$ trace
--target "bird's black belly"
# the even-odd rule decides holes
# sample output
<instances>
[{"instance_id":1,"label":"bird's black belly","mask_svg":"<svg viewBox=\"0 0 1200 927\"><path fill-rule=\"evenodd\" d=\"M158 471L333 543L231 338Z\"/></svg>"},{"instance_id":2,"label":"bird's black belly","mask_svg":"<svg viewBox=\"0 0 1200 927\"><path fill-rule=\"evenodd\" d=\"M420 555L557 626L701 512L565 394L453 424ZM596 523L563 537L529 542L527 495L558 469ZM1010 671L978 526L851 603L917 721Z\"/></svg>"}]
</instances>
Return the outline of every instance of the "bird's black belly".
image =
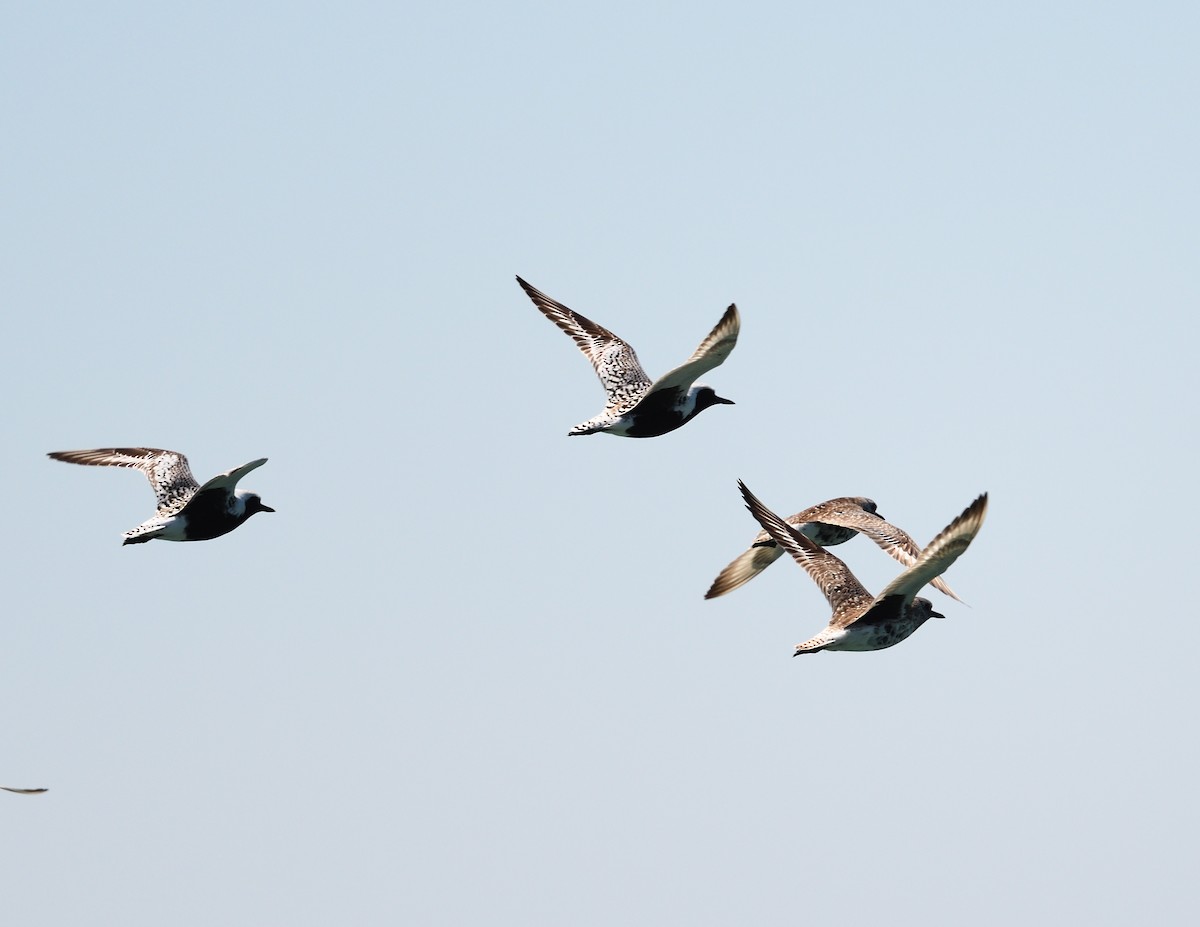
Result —
<instances>
[{"instance_id":1,"label":"bird's black belly","mask_svg":"<svg viewBox=\"0 0 1200 927\"><path fill-rule=\"evenodd\" d=\"M186 541L196 541L212 539L228 533L236 528L244 519L230 512L228 506L230 496L223 492L206 492L197 494L185 507L181 513L187 519L184 533Z\"/></svg>"},{"instance_id":2,"label":"bird's black belly","mask_svg":"<svg viewBox=\"0 0 1200 927\"><path fill-rule=\"evenodd\" d=\"M688 419L678 408L677 404L680 397L680 391L669 389L652 393L645 397L632 413L633 422L625 431L625 436L639 438L659 436L681 427Z\"/></svg>"}]
</instances>

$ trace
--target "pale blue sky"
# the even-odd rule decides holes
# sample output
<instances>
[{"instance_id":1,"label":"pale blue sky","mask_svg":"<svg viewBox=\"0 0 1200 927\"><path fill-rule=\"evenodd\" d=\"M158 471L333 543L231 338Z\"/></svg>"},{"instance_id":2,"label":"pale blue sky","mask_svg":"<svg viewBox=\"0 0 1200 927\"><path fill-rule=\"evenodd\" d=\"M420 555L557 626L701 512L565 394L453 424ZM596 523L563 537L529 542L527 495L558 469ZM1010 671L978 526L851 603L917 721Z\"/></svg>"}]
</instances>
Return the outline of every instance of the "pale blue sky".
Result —
<instances>
[{"instance_id":1,"label":"pale blue sky","mask_svg":"<svg viewBox=\"0 0 1200 927\"><path fill-rule=\"evenodd\" d=\"M1193 923L1196 858L1196 616L1160 590L1191 575L1196 457L1197 11L1193 4L679 4L63 3L10 3L0 27L4 315L6 636L0 659L0 784L51 787L43 797L0 796L0 891L7 920L22 927L391 924L571 925ZM992 509L977 541L946 577L971 608L929 593L948 617L885 653L789 656L829 615L818 589L789 561L723 600L702 601L712 577L757 531L735 490L738 477L783 515L835 495L864 494L923 543L986 489ZM681 362L734 300L744 316L739 347L706 381L735 401L660 439L566 438L604 399L584 359L519 291L514 273L629 339L652 375ZM277 510L214 542L120 547L120 534L152 513L153 497L139 475L55 464L47 450L141 443L184 450L201 480L261 455L271 460L244 483ZM877 591L897 568L862 538L837 551Z\"/></svg>"}]
</instances>

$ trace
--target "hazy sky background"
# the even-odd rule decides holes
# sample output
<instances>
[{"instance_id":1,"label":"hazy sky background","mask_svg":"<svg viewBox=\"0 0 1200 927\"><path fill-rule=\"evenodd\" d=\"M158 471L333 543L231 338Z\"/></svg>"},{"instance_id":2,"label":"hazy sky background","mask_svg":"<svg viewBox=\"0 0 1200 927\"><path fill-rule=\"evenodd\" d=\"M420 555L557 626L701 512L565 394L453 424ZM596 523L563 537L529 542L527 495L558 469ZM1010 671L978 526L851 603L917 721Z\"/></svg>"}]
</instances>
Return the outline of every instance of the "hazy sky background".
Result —
<instances>
[{"instance_id":1,"label":"hazy sky background","mask_svg":"<svg viewBox=\"0 0 1200 927\"><path fill-rule=\"evenodd\" d=\"M1197 6L1185 3L642 4L42 3L10 3L0 26L3 318L5 643L0 656L0 784L51 788L40 798L0 794L0 896L6 922L24 927L390 924L573 925L1195 923L1198 620L1186 584L1193 571L1197 443ZM783 515L834 496L864 494L923 544L985 489L992 505L980 537L946 577L971 608L927 592L948 617L884 653L790 655L830 614L816 586L789 560L723 600L702 601L709 582L758 530L735 490L738 477ZM652 376L684 360L733 300L744 316L738 349L705 380L734 401L657 440L565 437L604 403L588 364L517 288L515 273L631 341ZM50 462L46 451L129 444L181 449L201 480L262 455L271 460L243 483L277 510L214 542L121 547L119 535L154 512L141 475ZM898 568L860 538L836 550L875 592Z\"/></svg>"}]
</instances>

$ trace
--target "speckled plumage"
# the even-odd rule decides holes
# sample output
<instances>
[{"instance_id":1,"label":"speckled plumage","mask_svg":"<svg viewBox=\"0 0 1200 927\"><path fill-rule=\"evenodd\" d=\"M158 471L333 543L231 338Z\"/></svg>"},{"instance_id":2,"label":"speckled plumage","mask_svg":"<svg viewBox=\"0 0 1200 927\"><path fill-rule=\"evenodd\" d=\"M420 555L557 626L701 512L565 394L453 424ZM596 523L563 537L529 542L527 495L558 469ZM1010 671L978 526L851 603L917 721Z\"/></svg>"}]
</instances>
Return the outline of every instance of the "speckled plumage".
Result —
<instances>
[{"instance_id":1,"label":"speckled plumage","mask_svg":"<svg viewBox=\"0 0 1200 927\"><path fill-rule=\"evenodd\" d=\"M686 362L654 381L647 376L630 345L611 332L544 294L518 276L517 281L541 312L571 337L591 363L606 392L606 407L600 414L572 428L568 435L579 435L603 432L626 437L654 437L676 429L711 405L733 403L716 395L710 387L693 385L696 379L722 363L735 346L740 328L740 318L735 305L730 305L718 323Z\"/></svg>"},{"instance_id":2,"label":"speckled plumage","mask_svg":"<svg viewBox=\"0 0 1200 927\"><path fill-rule=\"evenodd\" d=\"M911 566L920 554L920 548L906 532L888 522L878 514L876 502L866 497L840 497L810 507L785 519L786 523L797 529L807 538L823 548L846 542L861 532L904 566ZM783 550L764 529L755 538L747 550L727 565L716 578L705 595L706 599L716 598L744 585L782 556ZM955 600L962 601L941 578L934 578L932 585Z\"/></svg>"},{"instance_id":3,"label":"speckled plumage","mask_svg":"<svg viewBox=\"0 0 1200 927\"><path fill-rule=\"evenodd\" d=\"M878 596L871 596L840 558L817 545L762 504L740 480L739 486L748 508L767 533L803 567L822 590L834 612L824 631L796 646L795 655L830 650L864 651L888 648L907 638L931 617L945 617L933 611L931 601L915 595L922 587L941 574L965 551L982 526L987 507L987 494L982 494L939 534L920 554L912 565L886 586Z\"/></svg>"},{"instance_id":4,"label":"speckled plumage","mask_svg":"<svg viewBox=\"0 0 1200 927\"><path fill-rule=\"evenodd\" d=\"M177 541L207 540L230 532L258 511L275 512L273 508L263 505L258 494L236 490L237 483L246 474L267 462L267 458L258 459L220 474L201 485L193 477L186 457L178 452L154 448L134 447L52 452L47 456L57 460L83 465L128 467L139 470L146 475L156 495L157 509L155 516L124 534L124 544L144 543L154 539Z\"/></svg>"}]
</instances>

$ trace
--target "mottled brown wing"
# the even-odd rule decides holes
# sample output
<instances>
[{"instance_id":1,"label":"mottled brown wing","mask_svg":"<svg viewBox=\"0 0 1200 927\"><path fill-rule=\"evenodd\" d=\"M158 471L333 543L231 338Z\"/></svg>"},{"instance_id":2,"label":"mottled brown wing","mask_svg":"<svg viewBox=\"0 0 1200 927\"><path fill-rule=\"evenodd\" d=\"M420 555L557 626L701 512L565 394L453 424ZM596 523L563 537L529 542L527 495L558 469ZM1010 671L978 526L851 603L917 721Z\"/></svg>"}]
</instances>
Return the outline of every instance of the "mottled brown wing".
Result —
<instances>
[{"instance_id":1,"label":"mottled brown wing","mask_svg":"<svg viewBox=\"0 0 1200 927\"><path fill-rule=\"evenodd\" d=\"M818 514L808 519L852 529L868 537L889 555L906 567L912 567L916 562L922 550L906 532L877 515L858 506L846 505L831 505L827 503L813 509L821 509ZM935 578L930 581L935 588L957 601L962 601L942 579Z\"/></svg>"},{"instance_id":2,"label":"mottled brown wing","mask_svg":"<svg viewBox=\"0 0 1200 927\"><path fill-rule=\"evenodd\" d=\"M821 589L834 612L831 625L843 628L869 606L873 599L845 564L839 558L813 543L777 515L765 507L743 482L739 481L739 488L750 512L775 541L801 565Z\"/></svg>"}]
</instances>

